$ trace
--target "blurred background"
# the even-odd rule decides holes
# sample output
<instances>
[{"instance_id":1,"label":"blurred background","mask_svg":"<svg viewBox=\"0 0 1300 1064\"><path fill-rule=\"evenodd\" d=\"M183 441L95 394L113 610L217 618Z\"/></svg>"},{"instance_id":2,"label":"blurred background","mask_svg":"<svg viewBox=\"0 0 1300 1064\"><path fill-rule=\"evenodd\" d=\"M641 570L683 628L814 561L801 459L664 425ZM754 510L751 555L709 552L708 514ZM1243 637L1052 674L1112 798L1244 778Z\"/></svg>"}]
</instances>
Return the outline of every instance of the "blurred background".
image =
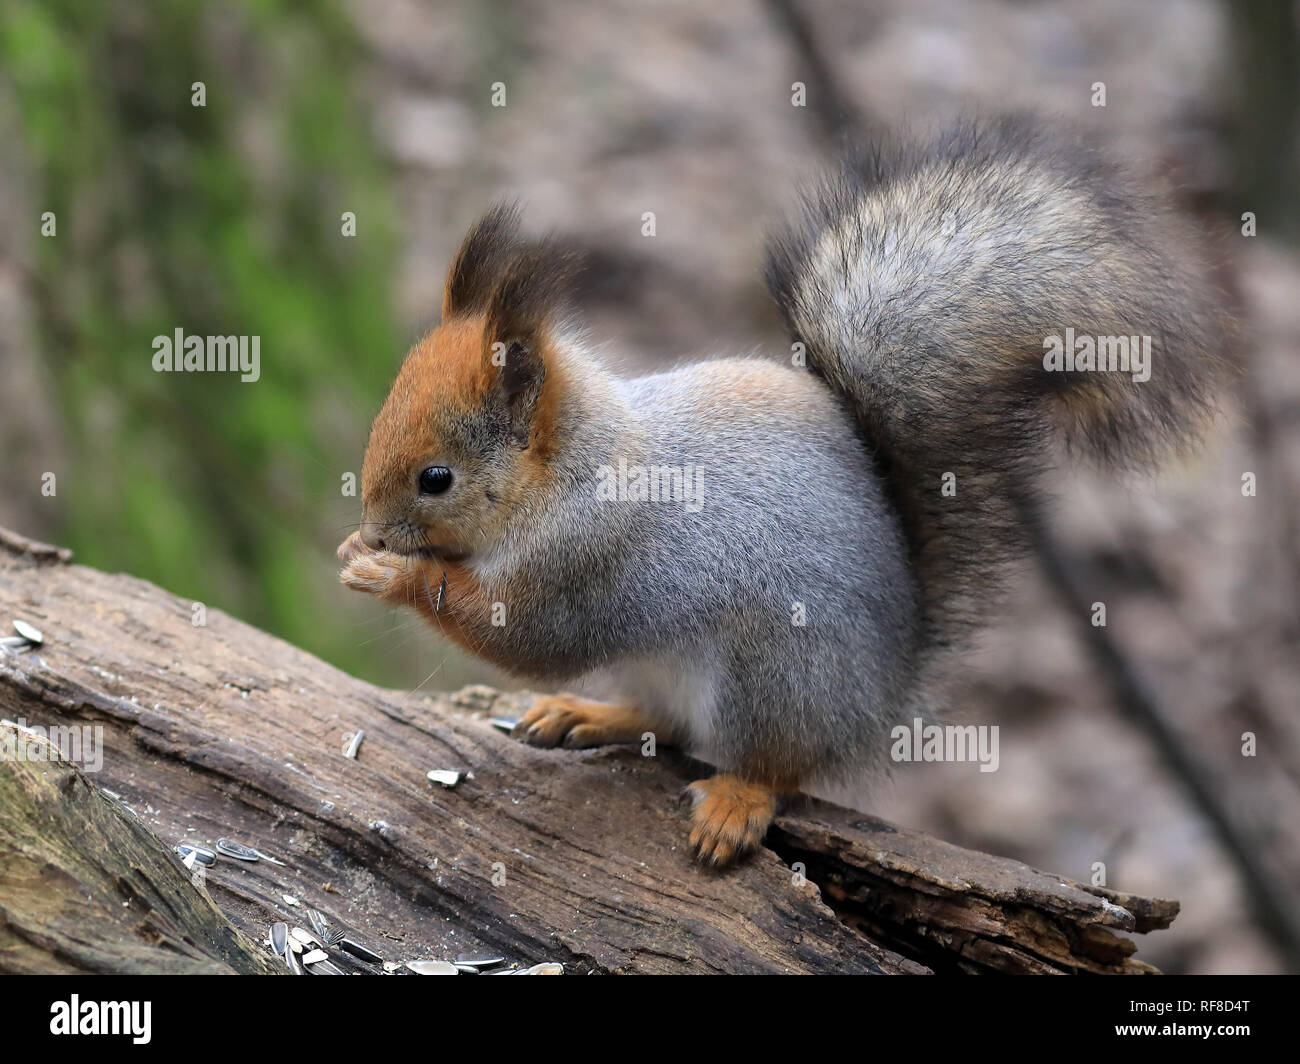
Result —
<instances>
[{"instance_id":1,"label":"blurred background","mask_svg":"<svg viewBox=\"0 0 1300 1064\"><path fill-rule=\"evenodd\" d=\"M1156 484L1117 485L1063 469L1053 535L1092 599L1107 602L1110 635L1152 690L1281 897L1300 911L1300 244L1296 6L1284 3L979 0L742 0L576 3L565 0L260 0L109 5L85 0L3 0L0 28L0 525L74 548L81 563L134 574L251 622L383 686L443 690L500 677L459 655L419 622L339 587L332 550L359 521L359 501L342 493L344 474L359 472L368 426L407 347L436 321L444 269L466 226L498 195L520 197L530 227L565 229L592 251L583 307L612 364L630 373L720 352L785 353L785 340L759 279L763 234L852 128L874 134L933 127L959 112L1030 109L1097 132L1140 166L1175 182L1184 208L1204 223L1249 332L1243 372L1206 453ZM1259 920L1229 852L1127 713L1059 592L1030 563L994 632L953 680L952 700L965 719L1002 725L1001 769L985 775L960 764L903 773L865 806L886 817L1087 882L1101 861L1110 887L1182 900L1175 926L1143 943L1142 957L1171 972L1269 972L1296 967L1275 934ZM152 372L152 337L185 333L261 336L261 380ZM807 107L792 106L792 83L807 84ZM1245 731L1257 736L1257 757L1241 756ZM657 235L642 236L643 212L656 213ZM1256 474L1257 495L1242 495L1242 473ZM1241 235L1243 213L1254 213L1258 235ZM57 474L57 495L41 494L44 473Z\"/></svg>"}]
</instances>

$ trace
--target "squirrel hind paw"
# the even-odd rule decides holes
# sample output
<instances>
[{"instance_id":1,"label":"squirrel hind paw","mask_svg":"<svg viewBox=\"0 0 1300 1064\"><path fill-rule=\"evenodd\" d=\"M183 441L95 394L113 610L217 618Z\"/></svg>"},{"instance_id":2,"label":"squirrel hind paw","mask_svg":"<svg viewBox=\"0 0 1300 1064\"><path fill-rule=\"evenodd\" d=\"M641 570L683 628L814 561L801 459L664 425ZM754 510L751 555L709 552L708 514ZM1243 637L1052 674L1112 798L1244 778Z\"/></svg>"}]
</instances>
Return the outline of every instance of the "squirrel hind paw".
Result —
<instances>
[{"instance_id":1,"label":"squirrel hind paw","mask_svg":"<svg viewBox=\"0 0 1300 1064\"><path fill-rule=\"evenodd\" d=\"M699 862L716 867L728 866L759 846L776 812L777 793L768 786L749 781L730 773L723 773L709 779L694 782L685 788L684 795L693 802L690 841Z\"/></svg>"}]
</instances>

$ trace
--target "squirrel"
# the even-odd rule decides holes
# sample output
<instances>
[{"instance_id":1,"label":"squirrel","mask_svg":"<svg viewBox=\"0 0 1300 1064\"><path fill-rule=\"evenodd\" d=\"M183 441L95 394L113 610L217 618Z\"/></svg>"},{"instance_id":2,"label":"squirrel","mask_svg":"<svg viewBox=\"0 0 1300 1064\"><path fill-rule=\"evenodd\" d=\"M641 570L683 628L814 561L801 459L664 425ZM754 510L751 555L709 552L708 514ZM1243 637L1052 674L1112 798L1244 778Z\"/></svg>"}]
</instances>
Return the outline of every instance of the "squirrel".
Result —
<instances>
[{"instance_id":1,"label":"squirrel","mask_svg":"<svg viewBox=\"0 0 1300 1064\"><path fill-rule=\"evenodd\" d=\"M697 861L722 866L758 846L784 798L884 768L893 726L933 714L926 684L932 665L979 629L1030 535L1024 502L1038 498L1058 439L1116 467L1147 466L1196 442L1210 417L1231 326L1192 232L1102 152L1019 119L962 123L920 147L892 145L861 152L807 196L799 219L769 243L765 279L802 359L724 358L624 380L601 368L573 317L572 289L580 258L558 237L526 238L515 206L496 206L471 228L448 270L440 324L411 349L372 427L362 469L363 523L338 549L345 585L418 610L443 635L513 675L557 684L598 679L615 693L609 702L564 693L539 697L513 732L535 746L576 748L656 739L681 745L719 770L683 792L692 800L690 842Z\"/></svg>"}]
</instances>

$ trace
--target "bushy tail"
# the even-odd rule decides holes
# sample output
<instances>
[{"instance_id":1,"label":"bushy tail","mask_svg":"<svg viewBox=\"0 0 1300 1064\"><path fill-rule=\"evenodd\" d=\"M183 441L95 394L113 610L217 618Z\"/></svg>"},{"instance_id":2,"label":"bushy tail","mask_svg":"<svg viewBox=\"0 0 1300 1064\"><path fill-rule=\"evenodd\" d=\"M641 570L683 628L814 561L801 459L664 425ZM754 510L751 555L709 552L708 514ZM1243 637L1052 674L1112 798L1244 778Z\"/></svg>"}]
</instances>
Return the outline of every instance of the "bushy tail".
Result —
<instances>
[{"instance_id":1,"label":"bushy tail","mask_svg":"<svg viewBox=\"0 0 1300 1064\"><path fill-rule=\"evenodd\" d=\"M924 150L887 149L863 156L810 199L802 223L770 245L767 281L796 340L804 342L809 365L851 404L900 510L913 552L930 642L949 643L973 623L1009 559L1023 552L1027 535L1018 500L1032 499L1058 434L1107 463L1145 465L1192 441L1207 418L1229 335L1228 319L1200 263L1196 242L1096 150L1056 141L1017 119L989 125L963 124Z\"/></svg>"}]
</instances>

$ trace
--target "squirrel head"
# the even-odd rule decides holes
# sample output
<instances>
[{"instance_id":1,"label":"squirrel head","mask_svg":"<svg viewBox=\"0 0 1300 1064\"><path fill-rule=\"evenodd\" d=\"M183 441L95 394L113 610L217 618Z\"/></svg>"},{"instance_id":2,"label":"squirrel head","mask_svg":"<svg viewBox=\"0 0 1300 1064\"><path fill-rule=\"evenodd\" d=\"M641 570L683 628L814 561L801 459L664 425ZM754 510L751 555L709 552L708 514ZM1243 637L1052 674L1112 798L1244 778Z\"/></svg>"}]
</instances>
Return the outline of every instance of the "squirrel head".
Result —
<instances>
[{"instance_id":1,"label":"squirrel head","mask_svg":"<svg viewBox=\"0 0 1300 1064\"><path fill-rule=\"evenodd\" d=\"M553 240L529 241L520 238L517 209L498 205L470 230L450 267L443 299L441 324L421 340L408 355L372 427L362 470L363 542L371 548L458 562L494 541L515 511L545 486L556 441L557 410L567 384L557 349L559 328L577 258Z\"/></svg>"}]
</instances>

